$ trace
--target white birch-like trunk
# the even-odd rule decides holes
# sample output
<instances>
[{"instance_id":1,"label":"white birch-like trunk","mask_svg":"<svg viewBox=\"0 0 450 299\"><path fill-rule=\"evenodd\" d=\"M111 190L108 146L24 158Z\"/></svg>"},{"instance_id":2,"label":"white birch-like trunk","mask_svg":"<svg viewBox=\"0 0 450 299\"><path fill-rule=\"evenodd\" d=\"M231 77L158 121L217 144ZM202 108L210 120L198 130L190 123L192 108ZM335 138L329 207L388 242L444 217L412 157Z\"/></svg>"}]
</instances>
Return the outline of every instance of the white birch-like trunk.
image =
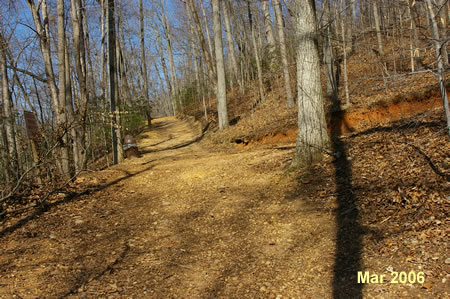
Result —
<instances>
[{"instance_id":1,"label":"white birch-like trunk","mask_svg":"<svg viewBox=\"0 0 450 299\"><path fill-rule=\"evenodd\" d=\"M216 95L218 115L219 125L219 129L222 130L229 126L227 109L226 90L225 74L224 61L222 39L222 31L220 18L219 5L219 0L212 0L213 14L213 24L214 40L216 57L217 79L217 88Z\"/></svg>"},{"instance_id":2,"label":"white birch-like trunk","mask_svg":"<svg viewBox=\"0 0 450 299\"><path fill-rule=\"evenodd\" d=\"M8 160L10 164L8 168L10 172L13 176L18 176L18 154L16 144L15 124L15 120L13 110L10 94L8 81L7 64L7 57L6 53L8 45L1 35L0 37L0 64L1 86L2 92L3 114L5 118L4 123L7 147L9 156Z\"/></svg>"},{"instance_id":3,"label":"white birch-like trunk","mask_svg":"<svg viewBox=\"0 0 450 299\"><path fill-rule=\"evenodd\" d=\"M343 53L343 62L344 82L344 87L346 103L345 105L347 108L350 104L349 95L348 81L347 64L347 51L346 46L347 48L345 29L344 18L341 18L341 26L343 41L342 39Z\"/></svg>"},{"instance_id":4,"label":"white birch-like trunk","mask_svg":"<svg viewBox=\"0 0 450 299\"><path fill-rule=\"evenodd\" d=\"M293 166L296 167L313 163L321 158L323 149L328 146L329 140L325 118L320 73L320 64L318 50L318 38L315 8L314 0L295 0L295 28L297 36L297 44L296 48L297 62L298 114L298 130L296 152L293 162Z\"/></svg>"}]
</instances>

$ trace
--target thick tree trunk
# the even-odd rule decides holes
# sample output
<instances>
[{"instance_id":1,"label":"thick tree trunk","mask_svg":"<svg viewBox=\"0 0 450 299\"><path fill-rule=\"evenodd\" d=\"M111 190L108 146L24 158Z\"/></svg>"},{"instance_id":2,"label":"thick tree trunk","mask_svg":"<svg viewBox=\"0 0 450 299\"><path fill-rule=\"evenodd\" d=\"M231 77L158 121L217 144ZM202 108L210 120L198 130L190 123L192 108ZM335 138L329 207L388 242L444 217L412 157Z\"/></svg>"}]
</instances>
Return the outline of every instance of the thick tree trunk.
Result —
<instances>
[{"instance_id":1,"label":"thick tree trunk","mask_svg":"<svg viewBox=\"0 0 450 299\"><path fill-rule=\"evenodd\" d=\"M308 165L320 159L322 155L322 150L329 145L323 102L320 72L320 64L318 52L318 35L316 29L316 19L315 4L314 0L295 0L295 26L297 37L297 73L298 105L298 132L295 159L293 161L293 166L297 166Z\"/></svg>"},{"instance_id":2,"label":"thick tree trunk","mask_svg":"<svg viewBox=\"0 0 450 299\"><path fill-rule=\"evenodd\" d=\"M294 102L290 85L290 81L289 66L287 56L284 28L283 27L283 19L282 12L279 0L273 0L272 4L277 16L277 24L279 39L280 50L285 84L286 95L287 101L289 107L294 107Z\"/></svg>"},{"instance_id":3,"label":"thick tree trunk","mask_svg":"<svg viewBox=\"0 0 450 299\"><path fill-rule=\"evenodd\" d=\"M217 76L217 88L216 95L218 115L219 125L219 129L222 130L229 126L228 119L226 92L225 72L223 52L222 37L222 31L220 18L219 5L219 0L212 0L213 14L213 24L214 40L216 56Z\"/></svg>"}]
</instances>

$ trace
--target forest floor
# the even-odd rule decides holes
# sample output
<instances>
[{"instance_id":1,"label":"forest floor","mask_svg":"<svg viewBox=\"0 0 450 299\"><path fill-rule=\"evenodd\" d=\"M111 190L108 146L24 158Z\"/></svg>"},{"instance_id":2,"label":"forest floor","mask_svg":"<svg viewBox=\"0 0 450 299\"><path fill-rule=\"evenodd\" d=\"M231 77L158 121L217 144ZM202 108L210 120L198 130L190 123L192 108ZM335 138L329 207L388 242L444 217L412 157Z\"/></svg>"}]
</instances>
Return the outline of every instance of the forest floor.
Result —
<instances>
[{"instance_id":1,"label":"forest floor","mask_svg":"<svg viewBox=\"0 0 450 299\"><path fill-rule=\"evenodd\" d=\"M9 298L331 298L448 298L450 255L448 248L449 212L449 144L441 109L415 121L392 124L334 139L335 156L325 154L323 162L307 170L289 171L288 167L296 145L288 142L241 147L237 146L214 150L203 142L199 130L187 121L168 117L155 120L153 128L143 133L138 140L142 157L131 159L102 171L86 173L71 185L72 195L81 192L78 196L55 195L48 208L6 219L0 224L0 298ZM362 284L357 281L357 271L370 271L372 281ZM384 282L377 284L372 274L385 275ZM393 283L394 274L405 272L397 277L398 283ZM417 283L421 272L425 282Z\"/></svg>"}]
</instances>

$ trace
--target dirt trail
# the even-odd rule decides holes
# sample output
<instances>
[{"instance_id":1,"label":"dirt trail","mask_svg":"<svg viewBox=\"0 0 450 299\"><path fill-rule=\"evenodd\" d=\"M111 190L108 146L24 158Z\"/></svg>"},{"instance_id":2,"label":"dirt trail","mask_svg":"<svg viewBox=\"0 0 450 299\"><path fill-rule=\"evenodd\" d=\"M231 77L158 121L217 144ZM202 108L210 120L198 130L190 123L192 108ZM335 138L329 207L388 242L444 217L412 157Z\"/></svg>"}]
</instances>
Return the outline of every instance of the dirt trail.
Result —
<instances>
[{"instance_id":1,"label":"dirt trail","mask_svg":"<svg viewBox=\"0 0 450 299\"><path fill-rule=\"evenodd\" d=\"M292 155L292 150L257 150L229 153L217 153L204 150L197 143L187 144L197 137L187 123L173 118L156 119L154 127L139 144L144 156L95 174L83 183L103 186L84 196L51 210L4 237L1 244L0 264L2 271L0 281L0 296L9 297L15 294L21 297L108 297L163 298L167 297L186 298L216 297L255 298L283 296L294 297L330 297L332 279L334 236L334 220L331 212L323 212L285 194L289 183L279 163ZM27 243L19 243L25 236Z\"/></svg>"},{"instance_id":2,"label":"dirt trail","mask_svg":"<svg viewBox=\"0 0 450 299\"><path fill-rule=\"evenodd\" d=\"M233 152L210 152L194 141L198 137L188 123L174 118L155 119L154 128L144 133L142 139L138 141L143 156L80 179L76 182L91 189L90 193L54 207L0 238L0 298L63 298L217 298L331 298L333 293L336 233L335 201L323 199L315 203L301 198L295 190L295 182L283 169L294 152L292 148L237 150ZM303 186L308 189L308 182L303 182Z\"/></svg>"}]
</instances>

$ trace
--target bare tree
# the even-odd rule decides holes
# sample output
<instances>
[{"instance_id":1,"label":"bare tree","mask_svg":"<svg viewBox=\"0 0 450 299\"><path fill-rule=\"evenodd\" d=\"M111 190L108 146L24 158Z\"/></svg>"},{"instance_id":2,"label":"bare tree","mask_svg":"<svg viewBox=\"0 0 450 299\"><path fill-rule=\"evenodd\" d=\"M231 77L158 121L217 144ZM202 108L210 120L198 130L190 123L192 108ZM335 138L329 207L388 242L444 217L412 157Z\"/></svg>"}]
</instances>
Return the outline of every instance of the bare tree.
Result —
<instances>
[{"instance_id":1,"label":"bare tree","mask_svg":"<svg viewBox=\"0 0 450 299\"><path fill-rule=\"evenodd\" d=\"M193 0L186 0L191 11L197 34L197 36L199 39L203 55L204 60L206 63L207 68L209 76L211 79L215 78L214 73L215 75L214 67L212 61L212 54L208 51L204 35L201 27L201 23L196 9L194 5Z\"/></svg>"},{"instance_id":2,"label":"bare tree","mask_svg":"<svg viewBox=\"0 0 450 299\"><path fill-rule=\"evenodd\" d=\"M278 0L273 0L272 2L275 13L276 11L277 26L279 38L279 44L280 48L282 65L283 69L284 79L287 101L290 108L294 107L294 102L290 85L290 80L289 67L287 55L285 36L283 25L283 16L281 8L280 1Z\"/></svg>"},{"instance_id":3,"label":"bare tree","mask_svg":"<svg viewBox=\"0 0 450 299\"><path fill-rule=\"evenodd\" d=\"M326 81L327 84L326 95L331 98L334 102L338 102L338 84L336 76L335 67L335 60L334 51L332 43L331 32L332 21L333 21L331 13L330 4L329 0L325 5L324 12L325 16L324 21L325 25L323 40L323 55L325 67Z\"/></svg>"},{"instance_id":4,"label":"bare tree","mask_svg":"<svg viewBox=\"0 0 450 299\"><path fill-rule=\"evenodd\" d=\"M75 141L77 144L77 151L73 153L76 158L75 169L78 171L84 168L85 142L85 129L88 100L87 80L86 55L83 29L82 14L81 10L82 8L81 0L71 0L71 11L73 31L73 42L75 67L78 79L78 83L80 98L78 105L78 110L76 111L77 127L77 131L75 137Z\"/></svg>"},{"instance_id":5,"label":"bare tree","mask_svg":"<svg viewBox=\"0 0 450 299\"><path fill-rule=\"evenodd\" d=\"M216 93L217 105L219 124L219 129L222 130L229 126L228 119L227 105L226 96L226 91L225 72L223 51L222 38L222 31L220 18L219 5L219 0L212 0L213 16L213 24L214 40L216 56L217 78L217 88Z\"/></svg>"},{"instance_id":6,"label":"bare tree","mask_svg":"<svg viewBox=\"0 0 450 299\"><path fill-rule=\"evenodd\" d=\"M383 45L380 26L380 21L378 9L377 0L372 0L373 15L374 19L376 34L377 38L378 48L379 53L382 57L385 55Z\"/></svg>"},{"instance_id":7,"label":"bare tree","mask_svg":"<svg viewBox=\"0 0 450 299\"><path fill-rule=\"evenodd\" d=\"M270 63L270 67L273 68L275 56L275 41L273 31L272 22L270 14L269 5L269 1L263 0L265 1L262 1L261 5L263 12L264 18L264 22L265 36L267 40L267 47L269 58Z\"/></svg>"},{"instance_id":8,"label":"bare tree","mask_svg":"<svg viewBox=\"0 0 450 299\"><path fill-rule=\"evenodd\" d=\"M16 144L15 119L13 109L13 107L10 95L8 78L7 67L7 56L6 54L8 46L7 42L4 38L2 33L0 33L0 65L1 85L2 93L3 115L5 119L4 125L5 129L6 140L9 156L7 160L10 165L5 169L9 169L9 172L13 177L18 175L19 168L18 161L18 154Z\"/></svg>"},{"instance_id":9,"label":"bare tree","mask_svg":"<svg viewBox=\"0 0 450 299\"><path fill-rule=\"evenodd\" d=\"M347 63L347 37L345 27L344 17L341 17L341 23L342 39L343 59L343 63L344 83L345 99L346 101L345 104L347 108L350 105L349 94L348 80Z\"/></svg>"},{"instance_id":10,"label":"bare tree","mask_svg":"<svg viewBox=\"0 0 450 299\"><path fill-rule=\"evenodd\" d=\"M235 79L241 84L241 82L238 78L238 66L235 51L233 36L233 32L232 32L229 6L229 2L227 1L221 1L223 14L224 23L225 31L227 36L228 48L228 55L231 65L232 76L232 80Z\"/></svg>"},{"instance_id":11,"label":"bare tree","mask_svg":"<svg viewBox=\"0 0 450 299\"><path fill-rule=\"evenodd\" d=\"M449 105L446 88L444 73L444 65L442 55L443 55L442 46L446 43L441 43L438 30L438 26L435 18L435 14L432 5L431 0L425 0L428 10L432 31L437 62L437 74L439 82L443 104L447 122L447 128L449 136L450 134L450 114Z\"/></svg>"},{"instance_id":12,"label":"bare tree","mask_svg":"<svg viewBox=\"0 0 450 299\"><path fill-rule=\"evenodd\" d=\"M320 65L318 49L318 34L316 28L316 21L315 0L295 0L295 28L297 36L297 78L298 100L298 130L296 152L293 162L293 166L308 165L320 159L323 149L329 145L323 102L320 74Z\"/></svg>"},{"instance_id":13,"label":"bare tree","mask_svg":"<svg viewBox=\"0 0 450 299\"><path fill-rule=\"evenodd\" d=\"M149 102L148 91L149 93L148 84L147 64L146 57L145 41L144 30L144 17L143 0L139 0L139 9L140 31L141 54L142 68L142 75L144 83L143 92L143 109L145 110L145 114L147 119L147 123L148 127L151 127L151 111L149 106Z\"/></svg>"},{"instance_id":14,"label":"bare tree","mask_svg":"<svg viewBox=\"0 0 450 299\"><path fill-rule=\"evenodd\" d=\"M61 130L58 135L65 141L65 117L64 106L61 107L60 98L62 102L62 95L64 95L64 102L65 100L65 94L60 93L56 81L56 77L53 68L53 62L51 54L50 39L50 35L47 0L39 1L40 5L36 5L35 0L27 0L27 3L31 11L35 26L35 29L39 39L40 47L44 62L47 80L46 81L49 86L52 104L53 113L56 119L57 126ZM63 145L60 151L61 159L57 160L61 173L65 175L69 174L68 148ZM64 16L63 3L57 2L58 16L58 35L62 35L62 31L64 30L64 22L63 24ZM58 45L58 60L62 57L62 61L58 61L58 67L59 66L63 72L60 76L64 79L64 57L65 53L64 49L65 45ZM61 44L65 39L65 33L64 36L61 40L62 36L58 36Z\"/></svg>"},{"instance_id":15,"label":"bare tree","mask_svg":"<svg viewBox=\"0 0 450 299\"><path fill-rule=\"evenodd\" d=\"M117 88L116 84L117 78L116 50L115 18L114 12L115 8L114 0L107 0L107 23L108 45L108 75L109 79L108 90L109 88L108 94L110 98L111 124L112 145L113 153L113 164L119 163L119 150L120 142L118 142L118 136L117 132L119 129L119 125L117 122L117 113L116 104Z\"/></svg>"},{"instance_id":16,"label":"bare tree","mask_svg":"<svg viewBox=\"0 0 450 299\"><path fill-rule=\"evenodd\" d=\"M256 39L256 34L255 32L256 30L253 19L250 1L248 4L248 16L249 20L252 39L254 54L256 62L257 67L258 81L259 93L260 97L260 101L265 101L264 89L262 75L262 70L260 57L259 53L258 46Z\"/></svg>"}]
</instances>

